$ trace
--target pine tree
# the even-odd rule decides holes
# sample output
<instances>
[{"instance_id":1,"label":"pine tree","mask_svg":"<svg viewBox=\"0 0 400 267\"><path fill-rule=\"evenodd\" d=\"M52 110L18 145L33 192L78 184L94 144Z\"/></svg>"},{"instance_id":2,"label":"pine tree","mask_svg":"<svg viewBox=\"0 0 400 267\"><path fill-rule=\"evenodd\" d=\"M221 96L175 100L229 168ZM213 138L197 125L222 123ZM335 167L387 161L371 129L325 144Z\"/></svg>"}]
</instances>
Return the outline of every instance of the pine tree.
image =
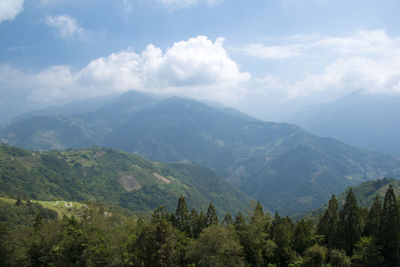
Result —
<instances>
[{"instance_id":1,"label":"pine tree","mask_svg":"<svg viewBox=\"0 0 400 267\"><path fill-rule=\"evenodd\" d=\"M251 217L251 223L256 223L256 222L264 219L264 214L263 209L259 201L257 201L257 203L253 213Z\"/></svg>"},{"instance_id":2,"label":"pine tree","mask_svg":"<svg viewBox=\"0 0 400 267\"><path fill-rule=\"evenodd\" d=\"M205 212L201 211L199 216L198 223L198 234L200 234L207 226L207 218L204 213Z\"/></svg>"},{"instance_id":3,"label":"pine tree","mask_svg":"<svg viewBox=\"0 0 400 267\"><path fill-rule=\"evenodd\" d=\"M198 237L200 233L199 226L199 216L196 210L194 209L192 209L191 212L189 219L190 223L191 237L196 238Z\"/></svg>"},{"instance_id":4,"label":"pine tree","mask_svg":"<svg viewBox=\"0 0 400 267\"><path fill-rule=\"evenodd\" d=\"M214 206L210 201L210 204L207 211L207 227L213 225L218 225L218 217L216 213L216 211Z\"/></svg>"},{"instance_id":5,"label":"pine tree","mask_svg":"<svg viewBox=\"0 0 400 267\"><path fill-rule=\"evenodd\" d=\"M175 214L175 226L180 230L188 235L190 235L190 221L189 217L188 210L184 197L181 195L178 201L178 205Z\"/></svg>"},{"instance_id":6,"label":"pine tree","mask_svg":"<svg viewBox=\"0 0 400 267\"><path fill-rule=\"evenodd\" d=\"M295 255L295 254L292 248L293 232L293 225L289 217L281 218L276 211L274 218L272 222L271 231L271 236L273 241L275 242L276 246L274 253L275 261L279 266L288 266L292 261Z\"/></svg>"},{"instance_id":7,"label":"pine tree","mask_svg":"<svg viewBox=\"0 0 400 267\"><path fill-rule=\"evenodd\" d=\"M382 212L382 204L380 199L377 194L374 201L369 211L364 231L365 235L370 236L371 236L376 240L378 240L380 235L381 222Z\"/></svg>"},{"instance_id":8,"label":"pine tree","mask_svg":"<svg viewBox=\"0 0 400 267\"><path fill-rule=\"evenodd\" d=\"M240 231L244 230L245 226L246 226L246 222L244 217L240 211L239 211L236 217L235 216L234 226L236 231Z\"/></svg>"},{"instance_id":9,"label":"pine tree","mask_svg":"<svg viewBox=\"0 0 400 267\"><path fill-rule=\"evenodd\" d=\"M394 191L392 185L390 185L386 193L384 201L383 208L381 224L381 236L380 240L382 243L383 248L382 252L385 259L388 263L398 263L400 259L399 256L400 243L399 230L400 221L399 208Z\"/></svg>"},{"instance_id":10,"label":"pine tree","mask_svg":"<svg viewBox=\"0 0 400 267\"><path fill-rule=\"evenodd\" d=\"M232 225L233 223L232 215L230 213L226 213L226 214L222 222L223 225L226 226Z\"/></svg>"},{"instance_id":11,"label":"pine tree","mask_svg":"<svg viewBox=\"0 0 400 267\"><path fill-rule=\"evenodd\" d=\"M294 232L294 248L298 254L302 255L308 247L310 247L313 243L313 234L312 225L311 221L307 221L303 219L299 220L301 221L298 221L295 227Z\"/></svg>"},{"instance_id":12,"label":"pine tree","mask_svg":"<svg viewBox=\"0 0 400 267\"><path fill-rule=\"evenodd\" d=\"M320 218L318 222L317 229L317 233L318 235L322 235L325 237L325 241L329 248L335 248L337 245L337 236L338 216L337 212L338 208L338 203L336 199L334 194L333 193L331 200L329 201L327 210L325 210L324 214Z\"/></svg>"},{"instance_id":13,"label":"pine tree","mask_svg":"<svg viewBox=\"0 0 400 267\"><path fill-rule=\"evenodd\" d=\"M351 255L356 244L359 240L361 236L362 232L362 219L360 211L352 188L351 187L346 196L346 200L343 208L340 213L338 226L339 242L340 247L346 251L347 255Z\"/></svg>"}]
</instances>

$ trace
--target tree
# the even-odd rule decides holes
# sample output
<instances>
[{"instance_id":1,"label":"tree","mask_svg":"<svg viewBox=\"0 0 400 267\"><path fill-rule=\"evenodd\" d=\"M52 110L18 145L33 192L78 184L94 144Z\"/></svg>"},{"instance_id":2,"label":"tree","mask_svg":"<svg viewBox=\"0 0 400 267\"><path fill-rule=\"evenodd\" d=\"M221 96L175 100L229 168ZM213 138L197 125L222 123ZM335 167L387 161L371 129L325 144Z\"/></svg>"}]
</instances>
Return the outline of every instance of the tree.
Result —
<instances>
[{"instance_id":1,"label":"tree","mask_svg":"<svg viewBox=\"0 0 400 267\"><path fill-rule=\"evenodd\" d=\"M276 245L276 248L274 252L275 261L278 265L287 266L291 263L294 258L295 254L292 248L293 229L293 225L291 221L288 217L281 218L276 211L271 227L271 236Z\"/></svg>"},{"instance_id":2,"label":"tree","mask_svg":"<svg viewBox=\"0 0 400 267\"><path fill-rule=\"evenodd\" d=\"M371 207L369 211L364 231L365 235L369 236L373 236L377 241L379 239L381 226L382 208L382 204L380 198L376 195L374 202Z\"/></svg>"},{"instance_id":3,"label":"tree","mask_svg":"<svg viewBox=\"0 0 400 267\"><path fill-rule=\"evenodd\" d=\"M352 188L351 187L347 194L343 209L341 210L339 218L338 231L339 239L340 237L339 243L341 248L344 249L347 255L352 255L353 250L355 245L359 240L361 236L362 232L362 219L360 211Z\"/></svg>"},{"instance_id":4,"label":"tree","mask_svg":"<svg viewBox=\"0 0 400 267\"><path fill-rule=\"evenodd\" d=\"M315 245L307 249L305 252L303 263L303 266L312 267L317 267L324 266L322 265L326 262L327 252L327 248L324 247L317 244L315 244Z\"/></svg>"},{"instance_id":5,"label":"tree","mask_svg":"<svg viewBox=\"0 0 400 267\"><path fill-rule=\"evenodd\" d=\"M311 221L307 221L303 219L301 219L301 220L297 222L294 231L294 248L298 254L302 255L305 251L306 249L312 245L314 240L313 235L312 225Z\"/></svg>"},{"instance_id":6,"label":"tree","mask_svg":"<svg viewBox=\"0 0 400 267\"><path fill-rule=\"evenodd\" d=\"M183 233L175 229L169 221L164 217L165 219L157 220L151 223L143 222L137 225L135 231L137 232L131 237L135 238L130 242L128 252L132 255L132 261L134 266L177 266L181 264L183 256L183 248L182 248L184 241Z\"/></svg>"},{"instance_id":7,"label":"tree","mask_svg":"<svg viewBox=\"0 0 400 267\"><path fill-rule=\"evenodd\" d=\"M264 219L264 214L262 206L258 200L255 208L251 216L250 221L252 223L257 223L257 221L263 221Z\"/></svg>"},{"instance_id":8,"label":"tree","mask_svg":"<svg viewBox=\"0 0 400 267\"><path fill-rule=\"evenodd\" d=\"M18 206L20 206L22 203L22 199L19 197L18 197L15 205Z\"/></svg>"},{"instance_id":9,"label":"tree","mask_svg":"<svg viewBox=\"0 0 400 267\"><path fill-rule=\"evenodd\" d=\"M331 199L328 204L328 207L320 218L318 222L317 229L317 234L322 235L323 235L325 239L325 243L327 244L329 248L333 248L337 246L337 232L338 216L337 211L338 207L338 203L336 199L334 194L333 194Z\"/></svg>"},{"instance_id":10,"label":"tree","mask_svg":"<svg viewBox=\"0 0 400 267\"><path fill-rule=\"evenodd\" d=\"M233 223L232 215L230 213L226 213L226 214L222 222L222 225L227 226L232 225Z\"/></svg>"},{"instance_id":11,"label":"tree","mask_svg":"<svg viewBox=\"0 0 400 267\"><path fill-rule=\"evenodd\" d=\"M239 211L236 217L235 216L234 226L236 231L240 231L244 229L246 224L246 221L244 217L240 211Z\"/></svg>"},{"instance_id":12,"label":"tree","mask_svg":"<svg viewBox=\"0 0 400 267\"><path fill-rule=\"evenodd\" d=\"M239 242L238 236L236 234L233 226L223 227L214 224L203 230L198 239L193 241L189 244L187 249L186 258L190 263L194 263L197 266L245 266L243 259L243 250Z\"/></svg>"},{"instance_id":13,"label":"tree","mask_svg":"<svg viewBox=\"0 0 400 267\"><path fill-rule=\"evenodd\" d=\"M332 267L349 267L351 266L351 262L350 258L346 256L346 253L342 250L341 250L334 249L330 251L329 256L329 263L330 263Z\"/></svg>"},{"instance_id":14,"label":"tree","mask_svg":"<svg viewBox=\"0 0 400 267\"><path fill-rule=\"evenodd\" d=\"M218 217L216 213L216 211L214 205L210 202L207 212L207 226L216 225L218 225Z\"/></svg>"},{"instance_id":15,"label":"tree","mask_svg":"<svg viewBox=\"0 0 400 267\"><path fill-rule=\"evenodd\" d=\"M197 233L197 237L207 226L207 218L204 213L205 212L201 211L199 217L198 222Z\"/></svg>"},{"instance_id":16,"label":"tree","mask_svg":"<svg viewBox=\"0 0 400 267\"><path fill-rule=\"evenodd\" d=\"M400 241L399 231L400 223L399 207L396 198L392 185L390 185L386 192L383 207L381 225L381 233L380 242L382 245L382 249L383 255L385 259L388 263L398 263L400 259L399 257Z\"/></svg>"},{"instance_id":17,"label":"tree","mask_svg":"<svg viewBox=\"0 0 400 267\"><path fill-rule=\"evenodd\" d=\"M189 217L188 210L184 197L181 195L178 201L178 205L175 214L175 226L180 230L185 233L189 236L191 231L190 230L190 221Z\"/></svg>"},{"instance_id":18,"label":"tree","mask_svg":"<svg viewBox=\"0 0 400 267\"><path fill-rule=\"evenodd\" d=\"M267 262L273 260L274 252L277 247L275 243L270 239L267 231L270 218L268 214L264 214L262 210L262 206L258 202L254 210L250 215L250 223L246 224L241 214L239 213L236 219L235 228L239 236L240 242L242 244L245 254L245 258L248 263L252 266L265 266Z\"/></svg>"},{"instance_id":19,"label":"tree","mask_svg":"<svg viewBox=\"0 0 400 267\"><path fill-rule=\"evenodd\" d=\"M201 231L199 229L199 216L196 210L194 209L192 209L189 217L190 229L191 233L191 237L196 238L197 238Z\"/></svg>"},{"instance_id":20,"label":"tree","mask_svg":"<svg viewBox=\"0 0 400 267\"><path fill-rule=\"evenodd\" d=\"M382 257L380 256L379 249L375 244L373 238L369 236L370 237L362 237L359 241L355 246L355 249L352 258L354 263L368 265L375 265L381 263L382 263Z\"/></svg>"}]
</instances>

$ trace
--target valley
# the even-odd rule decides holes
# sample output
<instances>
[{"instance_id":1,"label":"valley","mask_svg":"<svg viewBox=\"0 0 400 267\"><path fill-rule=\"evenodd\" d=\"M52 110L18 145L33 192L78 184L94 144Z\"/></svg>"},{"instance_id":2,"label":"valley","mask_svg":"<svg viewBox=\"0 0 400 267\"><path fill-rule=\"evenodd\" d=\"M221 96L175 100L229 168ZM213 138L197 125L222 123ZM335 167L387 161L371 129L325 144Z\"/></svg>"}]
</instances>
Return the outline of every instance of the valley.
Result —
<instances>
[{"instance_id":1,"label":"valley","mask_svg":"<svg viewBox=\"0 0 400 267\"><path fill-rule=\"evenodd\" d=\"M4 124L0 132L0 139L9 144L31 150L46 151L55 149L86 148L94 145L108 147L139 155L152 161L171 162L194 162L210 169L237 187L250 197L259 201L269 210L277 210L284 215L288 215L317 208L327 201L332 193L339 193L348 186L355 185L365 181L387 177L400 178L400 160L393 157L356 148L331 138L316 137L294 124L265 122L250 117L235 110L210 106L191 100L175 97L163 99L157 99L134 91L130 91L104 105L96 110L85 111L81 109L81 113L54 116L45 111L37 111L30 115L26 114L20 119ZM125 189L131 190L142 186L133 175L124 175L119 178ZM86 159L80 159L85 164L91 164ZM171 180L159 179L160 184ZM164 186L172 186L173 182Z\"/></svg>"}]
</instances>

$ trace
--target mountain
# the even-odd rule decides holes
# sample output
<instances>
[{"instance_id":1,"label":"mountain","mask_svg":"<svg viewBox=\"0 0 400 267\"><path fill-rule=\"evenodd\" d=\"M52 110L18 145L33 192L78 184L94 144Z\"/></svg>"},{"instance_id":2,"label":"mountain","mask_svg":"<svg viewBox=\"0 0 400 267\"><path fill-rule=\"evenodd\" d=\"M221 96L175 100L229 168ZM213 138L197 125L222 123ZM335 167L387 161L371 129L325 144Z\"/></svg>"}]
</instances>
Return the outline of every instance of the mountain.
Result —
<instances>
[{"instance_id":1,"label":"mountain","mask_svg":"<svg viewBox=\"0 0 400 267\"><path fill-rule=\"evenodd\" d=\"M0 145L0 196L21 197L25 199L82 201L87 200L101 201L108 204L117 205L139 212L150 211L162 205L170 211L174 211L180 194L186 196L188 206L205 210L212 201L220 215L230 211L234 215L238 210L245 211L251 199L209 169L190 163L170 163L150 162L138 156L115 150L96 147L78 150L72 149L63 151L34 152L8 146Z\"/></svg>"},{"instance_id":2,"label":"mountain","mask_svg":"<svg viewBox=\"0 0 400 267\"><path fill-rule=\"evenodd\" d=\"M94 112L71 116L55 117L64 122L65 128L70 125L76 126L77 132L73 135L63 135L65 130L53 127L54 144L59 144L64 148L73 143L72 147L84 147L90 139L92 144L115 148L131 153L137 153L151 160L170 162L195 162L209 168L236 185L244 192L258 200L269 210L277 210L284 215L317 208L326 202L332 193L339 193L349 186L358 184L365 181L386 176L398 177L400 172L400 160L387 156L358 149L331 138L319 138L292 124L264 122L247 116L239 112L224 108L213 107L190 100L174 97L166 99L154 99L135 92L130 92ZM24 147L28 145L38 150L47 148L28 135L21 139L22 133L12 128L15 123L2 129L0 136L11 144ZM22 125L28 124L37 116L20 121ZM40 126L33 132L41 134ZM29 138L34 141L25 142Z\"/></svg>"},{"instance_id":3,"label":"mountain","mask_svg":"<svg viewBox=\"0 0 400 267\"><path fill-rule=\"evenodd\" d=\"M313 133L320 136L326 136L335 138L354 146L396 156L400 156L400 117L400 97L381 95L364 94L360 92L356 92L339 99L331 103L318 104L307 107L294 114L289 120L291 122L301 126Z\"/></svg>"}]
</instances>

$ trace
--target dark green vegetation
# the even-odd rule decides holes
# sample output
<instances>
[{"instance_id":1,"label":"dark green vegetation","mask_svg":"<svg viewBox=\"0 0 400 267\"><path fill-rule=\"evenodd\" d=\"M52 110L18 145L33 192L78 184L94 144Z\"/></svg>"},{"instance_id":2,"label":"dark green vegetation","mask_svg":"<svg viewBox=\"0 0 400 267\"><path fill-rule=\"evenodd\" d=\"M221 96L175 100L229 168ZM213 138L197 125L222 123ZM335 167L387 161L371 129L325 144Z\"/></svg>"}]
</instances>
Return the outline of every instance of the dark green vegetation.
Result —
<instances>
[{"instance_id":1,"label":"dark green vegetation","mask_svg":"<svg viewBox=\"0 0 400 267\"><path fill-rule=\"evenodd\" d=\"M238 210L245 210L250 201L248 197L211 171L195 164L183 163L152 163L138 156L115 150L94 147L89 149L41 152L33 152L13 147L0 145L0 195L26 199L82 201L87 200L100 201L114 205L119 205L137 212L143 212L150 211L163 204L170 212L174 207L176 200L181 194L188 197L190 207L205 208L211 200L215 205L218 213L232 212Z\"/></svg>"},{"instance_id":2,"label":"dark green vegetation","mask_svg":"<svg viewBox=\"0 0 400 267\"><path fill-rule=\"evenodd\" d=\"M331 103L325 103L308 107L293 115L290 121L303 127L313 133L320 136L329 136L358 147L393 155L400 156L400 139L398 138L400 134L400 98L392 96L371 94L363 94L359 93L353 93Z\"/></svg>"},{"instance_id":3,"label":"dark green vegetation","mask_svg":"<svg viewBox=\"0 0 400 267\"><path fill-rule=\"evenodd\" d=\"M263 210L259 202L245 217L240 211L235 217L228 213L223 217L218 217L211 202L206 212L188 208L184 197L180 197L175 212L167 212L163 206L155 209L150 219L134 219L122 214L117 210L106 214L104 206L98 203L92 203L77 217L64 217L57 220L54 216L48 216L46 209L35 207L35 212L27 212L25 216L26 224L15 224L9 218L13 211L24 219L21 210L33 211L32 203L6 204L0 207L4 216L0 217L0 266L218 266L384 266L395 266L400 260L400 218L399 201L391 186L387 189L383 202L378 196L369 209L360 208L352 189L347 192L344 205L341 209L334 195L316 224L304 219L294 222L288 217L282 217L276 212L273 218ZM4 208L10 212L4 213Z\"/></svg>"},{"instance_id":4,"label":"dark green vegetation","mask_svg":"<svg viewBox=\"0 0 400 267\"><path fill-rule=\"evenodd\" d=\"M392 178L383 178L383 179L368 181L356 186L351 187L352 190L357 199L360 206L364 208L370 207L374 202L377 195L383 202L386 191L391 185L396 195L400 195L400 181ZM324 206L317 209L296 214L290 217L294 220L306 217L312 218L316 218L323 213L327 206ZM344 192L338 195L337 200L339 207L343 206L345 202L348 189Z\"/></svg>"},{"instance_id":5,"label":"dark green vegetation","mask_svg":"<svg viewBox=\"0 0 400 267\"><path fill-rule=\"evenodd\" d=\"M319 138L294 125L282 123L270 123L257 120L233 110L212 107L192 101L178 98L156 100L131 91L94 112L73 115L52 117L48 115L26 118L3 127L0 138L12 145L41 150L53 148L85 147L90 144L116 148L131 153L137 153L148 159L167 162L184 161L194 162L212 169L221 176L234 183L243 191L260 202L271 211L277 209L283 214L290 214L319 207L326 202L331 194L342 192L346 187L384 176L399 177L400 161L390 157L357 149L330 138Z\"/></svg>"}]
</instances>

